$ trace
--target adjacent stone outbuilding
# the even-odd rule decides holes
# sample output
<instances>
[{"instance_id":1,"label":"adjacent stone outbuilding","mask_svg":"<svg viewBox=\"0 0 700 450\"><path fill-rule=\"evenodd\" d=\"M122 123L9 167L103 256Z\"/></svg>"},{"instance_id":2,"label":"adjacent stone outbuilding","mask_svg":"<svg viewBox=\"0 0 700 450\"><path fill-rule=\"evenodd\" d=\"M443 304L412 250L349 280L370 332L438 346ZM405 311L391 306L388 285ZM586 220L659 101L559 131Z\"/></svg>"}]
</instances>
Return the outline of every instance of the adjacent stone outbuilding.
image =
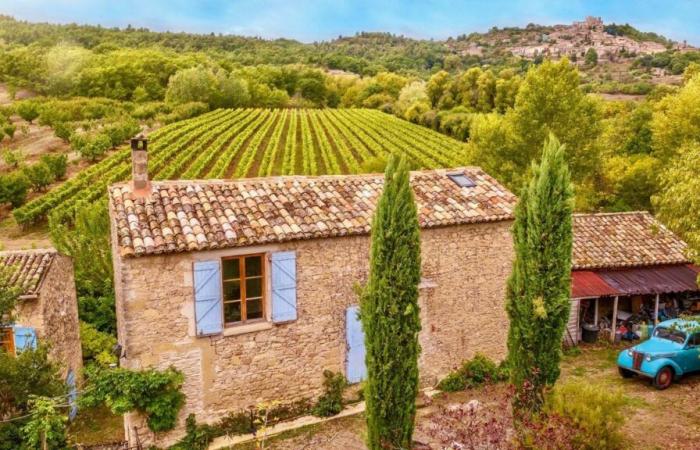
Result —
<instances>
[{"instance_id":1,"label":"adjacent stone outbuilding","mask_svg":"<svg viewBox=\"0 0 700 450\"><path fill-rule=\"evenodd\" d=\"M176 431L153 438L139 418L129 414L124 421L128 437L167 446L184 434L184 417L195 412L199 421L216 421L228 412L243 410L262 401L276 400L288 402L320 395L324 368L343 373L353 382L364 376L364 344L356 313L358 300L354 288L367 280L371 219L384 182L382 174L310 177L301 176L221 181L156 181L134 190L131 184L116 184L109 189L119 341L123 348L122 366L132 368L175 366L184 373L186 401ZM431 384L478 351L500 361L506 355L507 318L504 305L505 289L513 255L510 231L516 198L481 169L469 168L412 172L411 181L418 208L422 245L421 315L422 319L420 368L423 384Z\"/></svg>"},{"instance_id":2,"label":"adjacent stone outbuilding","mask_svg":"<svg viewBox=\"0 0 700 450\"><path fill-rule=\"evenodd\" d=\"M15 354L27 348L35 347L38 341L46 341L50 346L50 357L60 364L63 374L69 382L74 382L82 367L82 355L79 331L78 311L72 259L52 249L0 252L0 267L7 271L10 277L10 284L20 290L20 297L15 310L13 324L0 329L0 340L5 351Z\"/></svg>"}]
</instances>

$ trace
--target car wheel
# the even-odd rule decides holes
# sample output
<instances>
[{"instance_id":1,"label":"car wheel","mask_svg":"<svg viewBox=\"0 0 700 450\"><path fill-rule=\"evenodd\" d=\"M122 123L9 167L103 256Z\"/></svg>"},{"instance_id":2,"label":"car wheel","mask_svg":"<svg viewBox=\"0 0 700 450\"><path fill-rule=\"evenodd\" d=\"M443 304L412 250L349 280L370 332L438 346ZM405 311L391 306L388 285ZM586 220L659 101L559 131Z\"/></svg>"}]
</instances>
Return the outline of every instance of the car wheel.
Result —
<instances>
[{"instance_id":1,"label":"car wheel","mask_svg":"<svg viewBox=\"0 0 700 450\"><path fill-rule=\"evenodd\" d=\"M653 384L657 389L662 390L668 388L671 384L673 380L674 372L670 366L667 366L660 369L657 373L653 380Z\"/></svg>"},{"instance_id":2,"label":"car wheel","mask_svg":"<svg viewBox=\"0 0 700 450\"><path fill-rule=\"evenodd\" d=\"M630 378L634 376L635 374L635 373L629 370L625 369L621 367L618 367L619 372L622 377L625 378Z\"/></svg>"}]
</instances>

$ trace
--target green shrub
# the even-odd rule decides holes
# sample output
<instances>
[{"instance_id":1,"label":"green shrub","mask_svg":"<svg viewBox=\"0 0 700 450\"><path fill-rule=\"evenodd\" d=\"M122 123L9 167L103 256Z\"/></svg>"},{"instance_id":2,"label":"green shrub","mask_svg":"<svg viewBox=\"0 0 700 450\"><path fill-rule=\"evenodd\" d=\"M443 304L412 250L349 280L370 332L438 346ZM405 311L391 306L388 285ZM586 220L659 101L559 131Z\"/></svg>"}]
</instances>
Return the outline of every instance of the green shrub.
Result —
<instances>
[{"instance_id":1,"label":"green shrub","mask_svg":"<svg viewBox=\"0 0 700 450\"><path fill-rule=\"evenodd\" d=\"M55 181L55 177L50 168L47 164L43 162L24 167L23 171L29 181L31 188L35 191L44 191L49 185Z\"/></svg>"},{"instance_id":2,"label":"green shrub","mask_svg":"<svg viewBox=\"0 0 700 450\"><path fill-rule=\"evenodd\" d=\"M325 392L318 400L312 411L313 414L320 417L328 417L338 414L343 408L343 392L347 385L347 381L342 373L335 373L329 370L325 370L323 374L324 380L323 384Z\"/></svg>"},{"instance_id":3,"label":"green shrub","mask_svg":"<svg viewBox=\"0 0 700 450\"><path fill-rule=\"evenodd\" d=\"M209 106L205 103L199 102L190 102L175 106L169 114L161 114L156 118L165 124L194 117L203 114L209 110Z\"/></svg>"},{"instance_id":4,"label":"green shrub","mask_svg":"<svg viewBox=\"0 0 700 450\"><path fill-rule=\"evenodd\" d=\"M117 358L113 353L113 349L117 342L116 338L109 334L99 331L94 325L81 321L80 324L80 335L83 358L88 363L92 362L107 368L111 364L117 362Z\"/></svg>"},{"instance_id":5,"label":"green shrub","mask_svg":"<svg viewBox=\"0 0 700 450\"><path fill-rule=\"evenodd\" d=\"M195 414L190 414L186 420L186 435L177 443L169 448L169 450L205 450L209 447L209 443L217 436L217 430L212 426L205 424L197 425Z\"/></svg>"},{"instance_id":6,"label":"green shrub","mask_svg":"<svg viewBox=\"0 0 700 450\"><path fill-rule=\"evenodd\" d=\"M3 132L11 139L13 138L16 130L16 126L12 124L6 124L3 128Z\"/></svg>"},{"instance_id":7,"label":"green shrub","mask_svg":"<svg viewBox=\"0 0 700 450\"><path fill-rule=\"evenodd\" d=\"M110 136L100 133L90 136L90 135L74 133L71 137L70 140L71 147L84 158L94 161L105 154L112 146L112 142Z\"/></svg>"},{"instance_id":8,"label":"green shrub","mask_svg":"<svg viewBox=\"0 0 700 450\"><path fill-rule=\"evenodd\" d=\"M276 423L282 421L294 419L307 414L312 410L311 404L308 399L303 399L298 401L286 404L277 405L266 410L259 408L253 411L240 411L230 413L218 422L214 427L217 436L225 435L232 436L250 433L254 431L255 424L261 414L266 414L268 423Z\"/></svg>"},{"instance_id":9,"label":"green shrub","mask_svg":"<svg viewBox=\"0 0 700 450\"><path fill-rule=\"evenodd\" d=\"M72 127L65 122L57 122L53 127L54 131L54 135L62 140L67 143L70 141L70 138L74 131Z\"/></svg>"},{"instance_id":10,"label":"green shrub","mask_svg":"<svg viewBox=\"0 0 700 450\"><path fill-rule=\"evenodd\" d=\"M39 111L38 106L35 102L29 101L23 101L18 104L16 108L17 113L21 118L30 123L39 116Z\"/></svg>"},{"instance_id":11,"label":"green shrub","mask_svg":"<svg viewBox=\"0 0 700 450\"><path fill-rule=\"evenodd\" d=\"M5 175L0 175L0 204L6 203L10 203L14 209L25 203L30 184L29 180L22 171L15 171Z\"/></svg>"},{"instance_id":12,"label":"green shrub","mask_svg":"<svg viewBox=\"0 0 700 450\"><path fill-rule=\"evenodd\" d=\"M154 369L136 370L131 370L123 368L111 369L104 369L95 366L86 368L88 385L80 399L81 404L88 407L94 407L104 403L116 414L124 414L130 412L137 412L147 417L148 428L154 432L171 431L176 426L178 413L184 404L185 396L180 390L185 376L179 371L172 367L162 371Z\"/></svg>"},{"instance_id":13,"label":"green shrub","mask_svg":"<svg viewBox=\"0 0 700 450\"><path fill-rule=\"evenodd\" d=\"M114 123L103 128L102 133L109 137L112 148L119 145L127 139L133 137L140 131L140 127L136 121L130 119Z\"/></svg>"},{"instance_id":14,"label":"green shrub","mask_svg":"<svg viewBox=\"0 0 700 450\"><path fill-rule=\"evenodd\" d=\"M568 420L573 424L575 429L572 439L578 449L616 449L622 447L623 439L620 429L625 420L622 409L627 404L627 400L620 390L603 389L599 386L579 381L556 386L545 404L545 413L558 415Z\"/></svg>"},{"instance_id":15,"label":"green shrub","mask_svg":"<svg viewBox=\"0 0 700 450\"><path fill-rule=\"evenodd\" d=\"M507 378L507 370L505 364L498 365L483 354L477 353L473 359L464 362L461 367L444 378L438 385L438 389L449 392L459 391L464 389L477 387L490 382L500 382Z\"/></svg>"},{"instance_id":16,"label":"green shrub","mask_svg":"<svg viewBox=\"0 0 700 450\"><path fill-rule=\"evenodd\" d=\"M8 149L3 152L3 159L7 165L13 168L17 168L25 161L25 156L20 149L14 150Z\"/></svg>"},{"instance_id":17,"label":"green shrub","mask_svg":"<svg viewBox=\"0 0 700 450\"><path fill-rule=\"evenodd\" d=\"M48 167L56 180L64 180L67 170L67 166L68 162L67 155L63 154L51 155L53 154L46 154L41 157L40 161Z\"/></svg>"}]
</instances>

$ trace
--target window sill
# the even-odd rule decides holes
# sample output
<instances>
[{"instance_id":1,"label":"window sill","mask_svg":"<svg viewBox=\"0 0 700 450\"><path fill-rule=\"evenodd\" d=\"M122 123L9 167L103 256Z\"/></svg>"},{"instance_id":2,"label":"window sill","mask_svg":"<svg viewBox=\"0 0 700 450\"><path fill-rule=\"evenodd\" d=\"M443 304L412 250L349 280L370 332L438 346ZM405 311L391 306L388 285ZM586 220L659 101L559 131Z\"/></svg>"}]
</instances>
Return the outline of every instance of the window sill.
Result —
<instances>
[{"instance_id":1,"label":"window sill","mask_svg":"<svg viewBox=\"0 0 700 450\"><path fill-rule=\"evenodd\" d=\"M273 323L266 321L259 322L231 326L224 329L223 334L225 336L232 336L250 333L260 331L268 330L273 328Z\"/></svg>"}]
</instances>

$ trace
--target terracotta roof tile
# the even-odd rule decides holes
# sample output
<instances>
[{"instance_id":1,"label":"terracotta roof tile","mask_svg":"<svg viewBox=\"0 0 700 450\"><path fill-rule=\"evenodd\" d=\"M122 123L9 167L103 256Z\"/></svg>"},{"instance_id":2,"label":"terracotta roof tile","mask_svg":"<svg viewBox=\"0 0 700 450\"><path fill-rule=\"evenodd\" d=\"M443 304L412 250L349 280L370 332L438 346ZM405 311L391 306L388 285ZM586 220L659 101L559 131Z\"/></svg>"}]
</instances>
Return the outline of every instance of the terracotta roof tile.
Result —
<instances>
[{"instance_id":1,"label":"terracotta roof tile","mask_svg":"<svg viewBox=\"0 0 700 450\"><path fill-rule=\"evenodd\" d=\"M686 244L659 222L648 212L628 212L624 213L574 214L574 232L573 265L575 269L618 268L667 264L683 264L691 262L685 254Z\"/></svg>"},{"instance_id":2,"label":"terracotta roof tile","mask_svg":"<svg viewBox=\"0 0 700 450\"><path fill-rule=\"evenodd\" d=\"M110 187L111 221L117 235L121 256L136 256L242 246L294 240L365 234L369 231L375 205L383 186L383 174L308 177L300 176L198 181L152 181L152 195L146 199L133 199L130 184L122 183ZM516 197L479 168L469 167L412 172L411 181L418 207L420 226L431 227L512 219ZM461 188L445 175L460 171L475 182L477 186Z\"/></svg>"},{"instance_id":3,"label":"terracotta roof tile","mask_svg":"<svg viewBox=\"0 0 700 450\"><path fill-rule=\"evenodd\" d=\"M32 296L37 295L49 267L57 253L54 249L36 249L38 250L14 251L0 252L0 266L8 270L10 278L10 285L19 288L22 296Z\"/></svg>"}]
</instances>

